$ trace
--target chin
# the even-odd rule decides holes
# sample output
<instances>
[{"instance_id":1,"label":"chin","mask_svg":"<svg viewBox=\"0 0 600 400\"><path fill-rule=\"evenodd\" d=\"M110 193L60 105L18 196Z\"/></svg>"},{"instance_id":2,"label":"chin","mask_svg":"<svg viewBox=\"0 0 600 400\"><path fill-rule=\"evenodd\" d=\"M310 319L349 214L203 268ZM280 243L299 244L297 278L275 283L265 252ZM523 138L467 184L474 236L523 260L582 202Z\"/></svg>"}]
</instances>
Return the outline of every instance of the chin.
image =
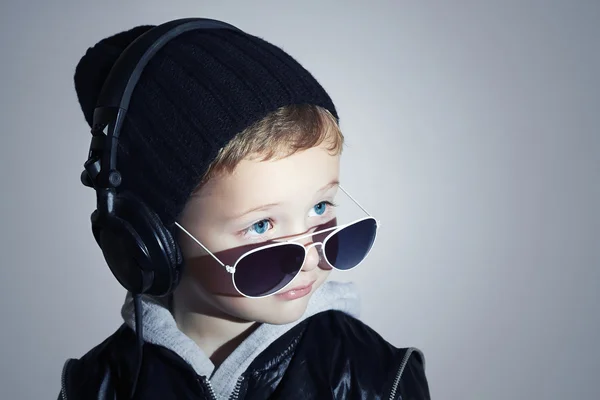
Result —
<instances>
[{"instance_id":1,"label":"chin","mask_svg":"<svg viewBox=\"0 0 600 400\"><path fill-rule=\"evenodd\" d=\"M281 301L277 299L273 299L274 301L265 310L266 312L261 313L259 320L264 323L276 325L281 325L291 323L300 319L306 310L310 295L303 298L289 301Z\"/></svg>"}]
</instances>

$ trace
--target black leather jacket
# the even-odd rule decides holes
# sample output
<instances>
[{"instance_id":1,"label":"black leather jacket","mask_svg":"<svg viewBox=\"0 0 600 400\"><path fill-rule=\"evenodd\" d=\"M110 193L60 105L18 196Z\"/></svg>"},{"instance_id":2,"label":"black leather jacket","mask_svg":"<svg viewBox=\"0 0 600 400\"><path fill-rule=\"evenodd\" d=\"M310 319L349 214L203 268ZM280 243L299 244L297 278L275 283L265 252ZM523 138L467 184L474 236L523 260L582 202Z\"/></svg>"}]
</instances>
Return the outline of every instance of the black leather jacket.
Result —
<instances>
[{"instance_id":1,"label":"black leather jacket","mask_svg":"<svg viewBox=\"0 0 600 400\"><path fill-rule=\"evenodd\" d=\"M241 400L288 399L381 399L416 400L431 399L424 369L424 360L418 350L411 348L398 349L387 342L377 333L359 320L339 311L326 311L308 318L279 338L257 357L238 381L231 399ZM137 366L136 337L131 329L124 324L112 335L79 359L72 359L66 362L63 371L60 400L93 399L103 400L128 399L133 382L132 373ZM143 358L136 398L147 400L194 399L215 399L207 377L200 376L178 355L164 347L146 343L144 347Z\"/></svg>"}]
</instances>

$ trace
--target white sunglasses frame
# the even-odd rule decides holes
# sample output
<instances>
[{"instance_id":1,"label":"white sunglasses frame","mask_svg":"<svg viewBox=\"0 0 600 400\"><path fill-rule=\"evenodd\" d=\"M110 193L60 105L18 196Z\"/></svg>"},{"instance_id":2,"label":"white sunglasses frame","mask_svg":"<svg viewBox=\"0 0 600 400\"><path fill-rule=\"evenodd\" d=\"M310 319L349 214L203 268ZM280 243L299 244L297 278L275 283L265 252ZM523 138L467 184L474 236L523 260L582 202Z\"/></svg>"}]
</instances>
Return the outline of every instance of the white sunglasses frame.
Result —
<instances>
[{"instance_id":1,"label":"white sunglasses frame","mask_svg":"<svg viewBox=\"0 0 600 400\"><path fill-rule=\"evenodd\" d=\"M372 250L377 237L378 228L381 226L381 222L375 218L364 208L340 185L337 186L363 211L367 214L367 216L353 221L346 224L329 228L292 238L258 247L248 251L239 256L233 266L224 263L187 230L176 221L175 224L180 229L199 245L214 259L231 274L232 283L237 292L242 296L253 299L258 299L271 296L281 292L291 284L300 274L306 260L309 250L314 246L321 245L321 251L327 263L330 267L339 271L347 271L352 270L359 266L367 257ZM237 266L242 259L258 251L289 244L300 246L304 251L304 258L303 263L294 277L286 284L276 291L262 296L251 296L241 292L236 285L234 276ZM371 246L361 261L353 267L345 270L335 268L327 258L324 249L328 240L343 229L368 219L375 220L376 228ZM305 245L294 242L304 238L327 232L331 231L323 241L319 242L315 242Z\"/></svg>"}]
</instances>

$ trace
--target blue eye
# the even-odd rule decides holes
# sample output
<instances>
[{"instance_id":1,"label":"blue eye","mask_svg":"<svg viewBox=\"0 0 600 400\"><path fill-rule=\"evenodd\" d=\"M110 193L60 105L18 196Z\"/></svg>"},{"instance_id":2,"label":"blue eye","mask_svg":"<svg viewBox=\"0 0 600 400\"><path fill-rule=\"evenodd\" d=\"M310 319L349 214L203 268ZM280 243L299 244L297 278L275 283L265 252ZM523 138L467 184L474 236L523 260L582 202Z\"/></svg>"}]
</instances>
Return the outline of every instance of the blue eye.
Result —
<instances>
[{"instance_id":1,"label":"blue eye","mask_svg":"<svg viewBox=\"0 0 600 400\"><path fill-rule=\"evenodd\" d=\"M265 219L257 222L250 227L249 230L250 232L254 232L260 235L265 233L269 228L269 221Z\"/></svg>"},{"instance_id":2,"label":"blue eye","mask_svg":"<svg viewBox=\"0 0 600 400\"><path fill-rule=\"evenodd\" d=\"M323 201L314 206L313 208L315 211L317 215L322 215L326 210L327 206L327 202Z\"/></svg>"}]
</instances>

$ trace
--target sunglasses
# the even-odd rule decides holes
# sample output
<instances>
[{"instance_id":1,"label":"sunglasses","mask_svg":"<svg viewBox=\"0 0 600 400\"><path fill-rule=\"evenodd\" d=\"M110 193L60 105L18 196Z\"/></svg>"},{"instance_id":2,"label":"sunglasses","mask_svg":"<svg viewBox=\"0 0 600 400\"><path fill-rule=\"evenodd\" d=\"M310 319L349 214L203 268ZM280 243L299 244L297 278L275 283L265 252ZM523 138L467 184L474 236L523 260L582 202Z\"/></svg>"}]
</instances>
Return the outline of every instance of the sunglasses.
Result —
<instances>
[{"instance_id":1,"label":"sunglasses","mask_svg":"<svg viewBox=\"0 0 600 400\"><path fill-rule=\"evenodd\" d=\"M377 234L377 229L380 223L373 217L347 192L340 186L338 186L352 201L368 215L350 223L321 230L287 240L277 242L258 247L242 254L233 265L226 265L189 232L178 223L174 223L231 274L234 288L243 296L250 298L262 298L279 293L289 286L302 269L309 251L314 246L320 246L320 253L328 265L333 269L341 271L348 271L360 265L365 259L371 250ZM314 236L320 235L329 232L324 239L305 245L295 241Z\"/></svg>"}]
</instances>

